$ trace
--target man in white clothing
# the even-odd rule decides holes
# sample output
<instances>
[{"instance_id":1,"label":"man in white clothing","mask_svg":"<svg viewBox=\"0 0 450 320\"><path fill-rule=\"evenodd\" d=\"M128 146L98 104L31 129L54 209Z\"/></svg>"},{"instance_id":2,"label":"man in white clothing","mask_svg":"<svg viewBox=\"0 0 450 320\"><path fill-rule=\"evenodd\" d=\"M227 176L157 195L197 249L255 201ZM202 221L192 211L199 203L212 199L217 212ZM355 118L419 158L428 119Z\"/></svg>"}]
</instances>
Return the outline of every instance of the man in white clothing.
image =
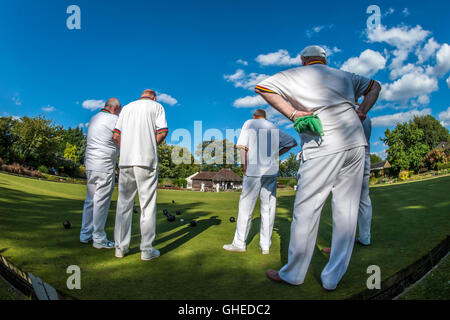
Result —
<instances>
[{"instance_id":1,"label":"man in white clothing","mask_svg":"<svg viewBox=\"0 0 450 320\"><path fill-rule=\"evenodd\" d=\"M371 120L369 116L367 116L362 123L364 131L368 146L365 149L364 172L362 187L359 206L358 218L358 222L359 236L355 242L363 246L370 246L370 238L372 215L372 205L369 193L370 171L371 162L370 159L370 147L371 125ZM330 253L332 248L326 247L321 250L326 253ZM359 105L358 103L355 104Z\"/></svg>"},{"instance_id":2,"label":"man in white clothing","mask_svg":"<svg viewBox=\"0 0 450 320\"><path fill-rule=\"evenodd\" d=\"M303 283L314 251L322 208L330 192L332 192L333 233L330 259L321 274L322 285L325 290L334 290L345 273L349 263L354 243L364 167L365 148L367 144L361 122L377 99L381 88L378 82L359 75L328 67L325 50L317 46L310 46L303 50L301 56L303 67L286 70L264 80L256 86L255 91L263 97L269 104L295 123L295 127L299 128L302 147L302 159L298 174L298 187L295 200L287 264L279 270L268 270L266 274L271 280L297 285ZM319 135L312 130L301 130L300 123L309 118L319 119L322 129ZM364 94L364 100L356 110L355 101Z\"/></svg>"},{"instance_id":3,"label":"man in white clothing","mask_svg":"<svg viewBox=\"0 0 450 320\"><path fill-rule=\"evenodd\" d=\"M168 131L164 108L156 100L155 91L146 89L140 99L126 105L121 113L114 130L114 138L120 148L120 159L119 166L120 170L119 181L119 192L116 215L115 229L116 257L121 258L128 252L131 238L131 225L134 199L137 191L138 193L141 210L140 226L141 234L141 259L145 261L159 257L159 251L151 246L155 237L156 227L156 205L158 174L157 175L158 161L157 146L163 142L167 135Z\"/></svg>"},{"instance_id":4,"label":"man in white clothing","mask_svg":"<svg viewBox=\"0 0 450 320\"><path fill-rule=\"evenodd\" d=\"M106 103L104 108L90 120L88 128L86 151L85 152L85 164L87 180L87 193L83 208L82 225L80 233L80 242L86 244L93 239L93 247L100 249L103 248L114 248L114 243L108 240L104 229L107 218L111 198L114 187L115 175L114 173L118 152L116 144L113 139L113 132L122 106L117 98L110 98Z\"/></svg>"},{"instance_id":5,"label":"man in white clothing","mask_svg":"<svg viewBox=\"0 0 450 320\"><path fill-rule=\"evenodd\" d=\"M263 254L269 254L271 243L271 239L275 217L276 205L276 196L277 178L279 174L278 162L279 156L287 152L297 144L294 138L283 132L271 122L266 119L266 114L264 110L258 109L254 114L252 119L245 122L238 140L237 146L240 150L243 170L244 174L243 187L239 203L239 211L237 221L237 225L233 243L224 245L223 248L228 251L242 252L246 252L246 241L250 229L252 214L259 195L261 200L260 207L261 213L260 242L260 248Z\"/></svg>"}]
</instances>

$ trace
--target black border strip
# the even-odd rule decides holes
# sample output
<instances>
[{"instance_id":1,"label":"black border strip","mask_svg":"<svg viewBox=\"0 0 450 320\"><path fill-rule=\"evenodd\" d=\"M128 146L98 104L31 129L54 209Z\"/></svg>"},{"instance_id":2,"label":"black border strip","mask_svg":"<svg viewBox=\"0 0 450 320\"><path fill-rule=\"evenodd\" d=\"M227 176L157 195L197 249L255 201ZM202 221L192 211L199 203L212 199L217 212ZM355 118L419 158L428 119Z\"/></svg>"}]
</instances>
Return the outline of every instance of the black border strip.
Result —
<instances>
[{"instance_id":1,"label":"black border strip","mask_svg":"<svg viewBox=\"0 0 450 320\"><path fill-rule=\"evenodd\" d=\"M401 270L382 282L380 290L371 290L367 289L349 298L352 300L391 300L403 292L407 288L419 280L436 265L438 264L441 259L447 255L450 250L450 235L446 235L448 236L429 252L421 258L410 265Z\"/></svg>"}]
</instances>

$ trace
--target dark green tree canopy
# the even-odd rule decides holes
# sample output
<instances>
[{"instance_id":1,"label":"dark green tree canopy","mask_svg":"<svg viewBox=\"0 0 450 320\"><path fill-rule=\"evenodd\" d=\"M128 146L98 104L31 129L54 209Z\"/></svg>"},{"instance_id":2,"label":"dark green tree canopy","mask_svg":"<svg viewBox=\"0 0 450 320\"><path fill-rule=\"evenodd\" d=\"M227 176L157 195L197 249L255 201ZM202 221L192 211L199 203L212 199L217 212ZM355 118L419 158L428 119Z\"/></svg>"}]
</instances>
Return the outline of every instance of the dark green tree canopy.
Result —
<instances>
[{"instance_id":1,"label":"dark green tree canopy","mask_svg":"<svg viewBox=\"0 0 450 320\"><path fill-rule=\"evenodd\" d=\"M450 142L450 135L447 129L443 126L441 124L437 119L430 115L425 115L423 116L415 116L413 120L417 127L422 130L424 134L423 137L422 142L426 144L431 150L435 148L440 142Z\"/></svg>"}]
</instances>

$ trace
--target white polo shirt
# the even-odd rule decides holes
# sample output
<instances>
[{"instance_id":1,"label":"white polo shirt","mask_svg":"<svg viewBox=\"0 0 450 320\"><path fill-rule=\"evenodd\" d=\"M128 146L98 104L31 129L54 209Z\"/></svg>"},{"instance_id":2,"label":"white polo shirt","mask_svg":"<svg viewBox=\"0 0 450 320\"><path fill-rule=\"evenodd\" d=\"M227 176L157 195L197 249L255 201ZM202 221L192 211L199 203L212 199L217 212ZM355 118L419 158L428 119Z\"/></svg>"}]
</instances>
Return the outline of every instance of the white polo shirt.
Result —
<instances>
[{"instance_id":1,"label":"white polo shirt","mask_svg":"<svg viewBox=\"0 0 450 320\"><path fill-rule=\"evenodd\" d=\"M118 149L113 137L113 133L118 117L117 115L110 113L107 109L102 109L99 113L93 116L89 122L85 155L85 167L88 172L89 170L110 173L114 171L117 157L118 155Z\"/></svg>"},{"instance_id":2,"label":"white polo shirt","mask_svg":"<svg viewBox=\"0 0 450 320\"><path fill-rule=\"evenodd\" d=\"M356 107L355 102L358 98L369 91L375 81L362 76L326 66L320 62L314 62L309 65L291 69L278 73L260 82L256 87L260 90L279 94L295 108L300 110L312 112L318 116L322 123L324 133L322 137L306 133L300 134L303 160L306 160L339 152L360 146L367 146L362 125L354 109Z\"/></svg>"},{"instance_id":3,"label":"white polo shirt","mask_svg":"<svg viewBox=\"0 0 450 320\"><path fill-rule=\"evenodd\" d=\"M168 131L164 108L158 103L148 98L142 98L138 100L130 103L123 108L121 112L114 131L120 134L121 139L119 167L134 166L139 166L157 169L158 163L158 155L157 150L156 135Z\"/></svg>"},{"instance_id":4,"label":"white polo shirt","mask_svg":"<svg viewBox=\"0 0 450 320\"><path fill-rule=\"evenodd\" d=\"M247 166L246 175L252 177L279 176L279 162L278 151L282 148L296 146L296 141L290 135L282 131L273 123L263 118L247 120L243 125L237 144L237 148L242 148L248 151L247 156Z\"/></svg>"}]
</instances>

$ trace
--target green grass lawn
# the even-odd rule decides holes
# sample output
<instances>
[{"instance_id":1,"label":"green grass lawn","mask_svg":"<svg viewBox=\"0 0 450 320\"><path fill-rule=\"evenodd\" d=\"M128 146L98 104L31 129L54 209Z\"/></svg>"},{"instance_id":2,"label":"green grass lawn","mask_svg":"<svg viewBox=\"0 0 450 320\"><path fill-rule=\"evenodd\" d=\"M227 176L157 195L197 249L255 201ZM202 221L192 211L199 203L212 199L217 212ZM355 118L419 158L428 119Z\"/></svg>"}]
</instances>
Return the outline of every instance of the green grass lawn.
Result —
<instances>
[{"instance_id":1,"label":"green grass lawn","mask_svg":"<svg viewBox=\"0 0 450 320\"><path fill-rule=\"evenodd\" d=\"M448 255L442 259L438 265L421 280L417 283L409 288L406 292L399 297L400 300L446 300L450 299L450 256Z\"/></svg>"},{"instance_id":2,"label":"green grass lawn","mask_svg":"<svg viewBox=\"0 0 450 320\"><path fill-rule=\"evenodd\" d=\"M294 191L278 191L277 213L270 255L262 255L259 250L259 207L256 207L247 253L233 253L222 250L222 245L232 241L236 224L229 222L229 217L237 215L239 193L206 193L183 191L159 190L158 197L157 237L153 245L161 251L161 257L149 262L140 261L140 249L139 214L134 214L131 247L131 254L122 259L115 258L113 250L97 250L79 243L79 233L85 186L42 181L0 174L0 253L24 271L33 273L58 289L75 297L87 299L345 299L366 289L367 267L374 264L380 266L383 280L420 258L450 234L450 197L450 176L406 184L372 188L371 193L374 209L371 247L356 246L347 272L336 291L328 293L321 289L320 274L328 259L328 255L316 250L304 284L300 286L288 286L271 282L265 276L265 269L280 268L287 260ZM317 243L318 247L329 246L331 239L331 211L329 201L323 211ZM68 290L66 268L70 265L78 265L81 269L81 290ZM115 191L106 230L113 241L114 218L117 195ZM176 222L168 223L162 213L164 207L173 213L177 210L183 211ZM62 226L62 221L67 218L72 222L72 229L66 231ZM198 221L198 227L190 227L188 223L192 218ZM185 219L184 223L179 221L180 216Z\"/></svg>"},{"instance_id":3,"label":"green grass lawn","mask_svg":"<svg viewBox=\"0 0 450 320\"><path fill-rule=\"evenodd\" d=\"M4 279L0 276L0 300L24 300L27 298L26 297L16 290Z\"/></svg>"}]
</instances>

